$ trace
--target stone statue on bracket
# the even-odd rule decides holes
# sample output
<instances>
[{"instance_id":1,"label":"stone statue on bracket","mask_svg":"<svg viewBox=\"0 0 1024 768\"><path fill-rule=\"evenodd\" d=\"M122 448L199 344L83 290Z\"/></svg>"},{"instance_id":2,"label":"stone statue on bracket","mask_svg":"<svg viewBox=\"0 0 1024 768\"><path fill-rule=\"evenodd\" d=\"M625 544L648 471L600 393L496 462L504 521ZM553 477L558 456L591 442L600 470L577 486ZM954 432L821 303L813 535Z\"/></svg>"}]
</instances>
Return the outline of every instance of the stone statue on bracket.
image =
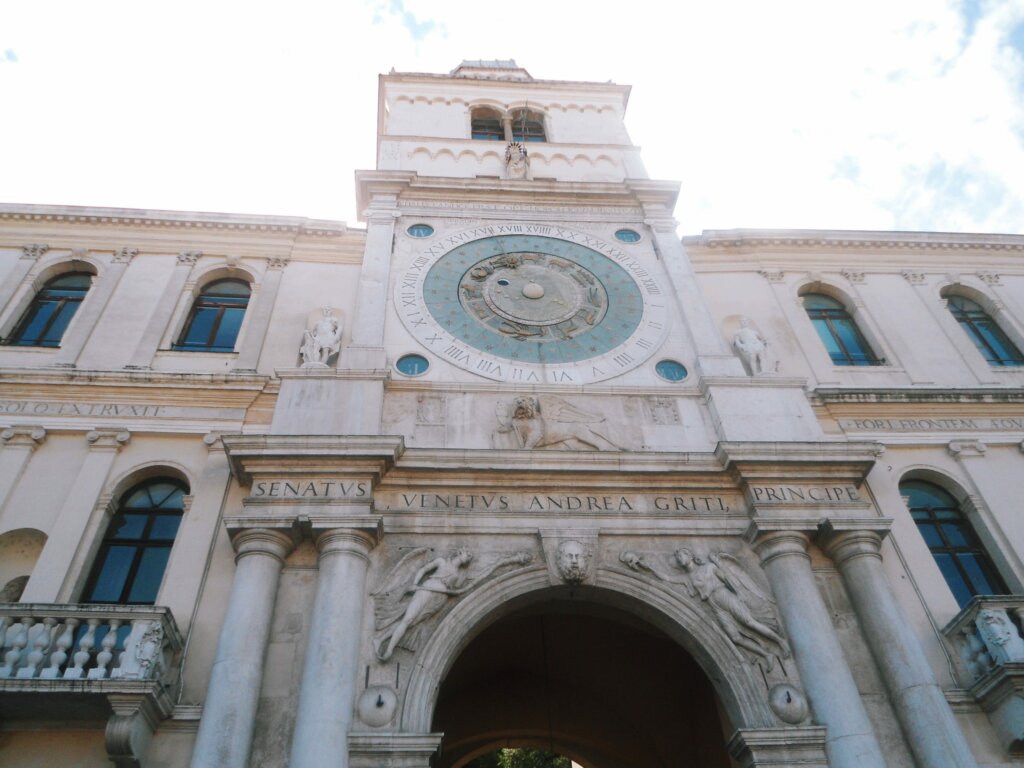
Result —
<instances>
[{"instance_id":1,"label":"stone statue on bracket","mask_svg":"<svg viewBox=\"0 0 1024 768\"><path fill-rule=\"evenodd\" d=\"M587 412L556 396L518 396L509 403L504 400L497 405L496 413L499 424L493 435L493 444L499 448L579 450L624 450L606 434L601 424L606 420L603 416Z\"/></svg>"},{"instance_id":2,"label":"stone statue on bracket","mask_svg":"<svg viewBox=\"0 0 1024 768\"><path fill-rule=\"evenodd\" d=\"M740 325L733 337L733 346L741 359L749 375L758 376L768 371L768 346L766 341L754 327L748 317L741 317Z\"/></svg>"},{"instance_id":3,"label":"stone statue on bracket","mask_svg":"<svg viewBox=\"0 0 1024 768\"><path fill-rule=\"evenodd\" d=\"M699 599L708 607L718 625L733 644L763 659L768 673L773 669L775 654L788 659L791 649L782 634L774 600L755 583L736 558L724 552L710 553L705 560L685 547L674 552L673 565L684 575L681 579L662 573L659 565L632 551L622 552L619 560L633 571L646 572L667 583L681 585L689 597Z\"/></svg>"},{"instance_id":4,"label":"stone statue on bracket","mask_svg":"<svg viewBox=\"0 0 1024 768\"><path fill-rule=\"evenodd\" d=\"M505 159L507 178L512 179L526 179L530 178L530 166L528 154L524 144L517 141L508 142L505 155Z\"/></svg>"},{"instance_id":5,"label":"stone statue on bracket","mask_svg":"<svg viewBox=\"0 0 1024 768\"><path fill-rule=\"evenodd\" d=\"M474 574L469 570L475 558L470 549L460 548L448 557L428 558L431 550L421 546L408 553L390 570L381 588L372 593L375 603L375 653L380 661L387 662L399 647L415 652L425 622L442 610L448 603L450 598L461 596L477 586L500 569L515 565L523 566L531 562L534 556L524 550L500 557L489 566Z\"/></svg>"},{"instance_id":6,"label":"stone statue on bracket","mask_svg":"<svg viewBox=\"0 0 1024 768\"><path fill-rule=\"evenodd\" d=\"M343 321L334 316L332 308L328 306L323 308L321 312L322 316L312 328L304 331L301 353L302 359L302 368L327 368L329 359L340 350L343 328Z\"/></svg>"}]
</instances>

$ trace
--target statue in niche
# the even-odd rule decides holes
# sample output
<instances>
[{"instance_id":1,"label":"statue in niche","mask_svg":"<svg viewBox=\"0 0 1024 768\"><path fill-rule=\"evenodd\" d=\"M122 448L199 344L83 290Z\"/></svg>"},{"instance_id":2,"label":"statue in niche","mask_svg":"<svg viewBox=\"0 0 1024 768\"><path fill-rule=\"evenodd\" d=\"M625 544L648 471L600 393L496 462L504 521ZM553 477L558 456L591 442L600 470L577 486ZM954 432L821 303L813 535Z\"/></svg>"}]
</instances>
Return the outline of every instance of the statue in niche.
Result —
<instances>
[{"instance_id":1,"label":"statue in niche","mask_svg":"<svg viewBox=\"0 0 1024 768\"><path fill-rule=\"evenodd\" d=\"M577 540L567 540L560 543L556 551L556 563L559 573L565 581L571 584L580 584L588 577L591 558L591 552L584 544Z\"/></svg>"},{"instance_id":2,"label":"statue in niche","mask_svg":"<svg viewBox=\"0 0 1024 768\"><path fill-rule=\"evenodd\" d=\"M598 425L605 421L605 417L584 411L557 397L551 396L518 396L510 404L504 401L499 403L496 412L499 423L493 437L494 447L510 447L523 449L600 450L624 450L613 442Z\"/></svg>"},{"instance_id":3,"label":"statue in niche","mask_svg":"<svg viewBox=\"0 0 1024 768\"><path fill-rule=\"evenodd\" d=\"M528 153L524 144L516 141L511 141L507 146L505 156L505 161L508 179L528 179L530 169Z\"/></svg>"},{"instance_id":4,"label":"statue in niche","mask_svg":"<svg viewBox=\"0 0 1024 768\"><path fill-rule=\"evenodd\" d=\"M628 551L621 554L619 560L633 571L650 573L662 581L683 586L688 596L699 599L709 607L718 625L734 645L750 652L763 659L768 672L773 671L775 654L788 659L791 649L782 634L774 600L759 587L745 571L737 559L725 552L710 553L706 560L683 547L674 553L673 560L675 567L685 575L681 580L659 572L658 568L638 553Z\"/></svg>"},{"instance_id":5,"label":"statue in niche","mask_svg":"<svg viewBox=\"0 0 1024 768\"><path fill-rule=\"evenodd\" d=\"M749 318L743 317L740 321L740 325L733 337L733 345L741 359L748 373L752 376L757 376L766 372L768 363L767 358L767 341L753 328Z\"/></svg>"},{"instance_id":6,"label":"statue in niche","mask_svg":"<svg viewBox=\"0 0 1024 768\"><path fill-rule=\"evenodd\" d=\"M488 567L475 574L469 572L475 556L469 549L461 548L448 557L439 557L428 560L430 548L422 547L413 550L400 559L386 577L384 586L372 594L375 600L375 652L380 661L388 661L399 647L415 652L424 623L447 605L449 598L463 595L502 568L514 565L523 566L532 561L532 554L522 551L500 558Z\"/></svg>"},{"instance_id":7,"label":"statue in niche","mask_svg":"<svg viewBox=\"0 0 1024 768\"><path fill-rule=\"evenodd\" d=\"M301 348L302 368L326 368L329 359L340 350L343 327L343 323L333 315L333 309L329 306L322 308L322 316L312 329L304 330L303 343Z\"/></svg>"}]
</instances>

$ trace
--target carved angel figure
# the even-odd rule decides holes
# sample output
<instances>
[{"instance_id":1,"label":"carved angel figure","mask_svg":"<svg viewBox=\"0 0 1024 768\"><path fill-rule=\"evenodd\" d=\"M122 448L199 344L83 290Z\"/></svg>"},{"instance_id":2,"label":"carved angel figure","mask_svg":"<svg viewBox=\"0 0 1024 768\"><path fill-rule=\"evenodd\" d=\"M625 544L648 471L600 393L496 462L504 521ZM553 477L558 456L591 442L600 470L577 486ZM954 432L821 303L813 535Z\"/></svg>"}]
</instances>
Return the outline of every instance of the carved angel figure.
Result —
<instances>
[{"instance_id":1,"label":"carved angel figure","mask_svg":"<svg viewBox=\"0 0 1024 768\"><path fill-rule=\"evenodd\" d=\"M449 598L464 594L501 568L511 565L525 565L533 559L529 552L518 552L498 560L480 573L471 574L469 568L474 559L473 553L464 547L448 557L440 557L427 561L429 549L422 546L409 552L392 568L382 588L373 593L375 601L375 628L378 633L374 642L376 655L382 661L388 661L399 646L415 652L423 624L447 605Z\"/></svg>"},{"instance_id":2,"label":"carved angel figure","mask_svg":"<svg viewBox=\"0 0 1024 768\"><path fill-rule=\"evenodd\" d=\"M623 450L620 446L613 442L598 425L605 421L604 417L584 411L557 397L551 396L521 396L515 398L510 405L506 402L499 403L496 412L499 424L494 434L494 441L497 447L511 447L525 449L539 449L550 448L568 450Z\"/></svg>"},{"instance_id":3,"label":"carved angel figure","mask_svg":"<svg viewBox=\"0 0 1024 768\"><path fill-rule=\"evenodd\" d=\"M338 352L340 348L343 328L341 321L333 315L333 308L324 306L321 318L312 329L308 329L304 331L301 353L303 361L301 368L316 368L327 367L327 363L331 356Z\"/></svg>"},{"instance_id":4,"label":"carved angel figure","mask_svg":"<svg viewBox=\"0 0 1024 768\"><path fill-rule=\"evenodd\" d=\"M734 333L733 344L750 375L757 376L767 371L767 343L763 338L752 326L749 318L743 317L740 321L740 328Z\"/></svg>"},{"instance_id":5,"label":"carved angel figure","mask_svg":"<svg viewBox=\"0 0 1024 768\"><path fill-rule=\"evenodd\" d=\"M627 567L637 571L646 570L665 582L682 585L689 596L700 599L708 605L718 624L733 644L763 658L769 672L773 667L776 650L784 658L790 657L790 648L781 631L774 600L762 590L747 574L738 560L725 552L710 553L706 561L685 547L674 553L674 564L686 575L682 581L660 574L644 557L634 552L623 552L619 558Z\"/></svg>"}]
</instances>

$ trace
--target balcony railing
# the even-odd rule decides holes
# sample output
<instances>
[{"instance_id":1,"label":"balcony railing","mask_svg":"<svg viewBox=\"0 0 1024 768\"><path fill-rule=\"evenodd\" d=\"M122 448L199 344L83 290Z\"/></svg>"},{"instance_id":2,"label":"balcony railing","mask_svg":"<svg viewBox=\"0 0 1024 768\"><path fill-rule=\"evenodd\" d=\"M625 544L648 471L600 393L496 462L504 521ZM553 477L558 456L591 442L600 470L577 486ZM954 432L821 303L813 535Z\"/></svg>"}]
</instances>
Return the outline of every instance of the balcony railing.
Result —
<instances>
[{"instance_id":1,"label":"balcony railing","mask_svg":"<svg viewBox=\"0 0 1024 768\"><path fill-rule=\"evenodd\" d=\"M147 606L42 604L0 603L0 690L12 688L8 681L147 681L159 683L161 688L172 688L177 684L182 638L168 608ZM48 690L64 688L59 683L47 684Z\"/></svg>"}]
</instances>

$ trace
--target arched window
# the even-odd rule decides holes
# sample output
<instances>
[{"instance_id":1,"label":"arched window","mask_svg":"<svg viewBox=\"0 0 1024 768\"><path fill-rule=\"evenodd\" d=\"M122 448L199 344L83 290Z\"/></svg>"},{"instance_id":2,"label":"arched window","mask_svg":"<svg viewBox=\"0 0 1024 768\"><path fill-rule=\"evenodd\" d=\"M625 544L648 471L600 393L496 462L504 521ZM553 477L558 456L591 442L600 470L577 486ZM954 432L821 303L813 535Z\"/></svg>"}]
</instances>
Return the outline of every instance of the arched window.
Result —
<instances>
[{"instance_id":1,"label":"arched window","mask_svg":"<svg viewBox=\"0 0 1024 768\"><path fill-rule=\"evenodd\" d=\"M524 109L519 109L512 112L512 137L514 141L525 142L542 142L546 141L544 126L544 119L542 114Z\"/></svg>"},{"instance_id":2,"label":"arched window","mask_svg":"<svg viewBox=\"0 0 1024 768\"><path fill-rule=\"evenodd\" d=\"M954 497L939 486L923 481L911 480L900 483L900 493L909 499L910 512L953 594L962 608L974 595L1008 594L1008 590Z\"/></svg>"},{"instance_id":3,"label":"arched window","mask_svg":"<svg viewBox=\"0 0 1024 768\"><path fill-rule=\"evenodd\" d=\"M471 138L477 140L494 140L503 141L505 137L500 113L493 109L487 108L477 108L472 111L471 118Z\"/></svg>"},{"instance_id":4,"label":"arched window","mask_svg":"<svg viewBox=\"0 0 1024 768\"><path fill-rule=\"evenodd\" d=\"M844 306L836 300L826 295L810 293L802 296L805 309L834 364L845 366L856 366L879 365L881 361L875 355Z\"/></svg>"},{"instance_id":5,"label":"arched window","mask_svg":"<svg viewBox=\"0 0 1024 768\"><path fill-rule=\"evenodd\" d=\"M204 288L192 307L178 342L174 345L175 349L195 351L226 352L233 351L251 293L249 285L245 281L234 279L223 279L211 283Z\"/></svg>"},{"instance_id":6,"label":"arched window","mask_svg":"<svg viewBox=\"0 0 1024 768\"><path fill-rule=\"evenodd\" d=\"M19 346L59 347L64 333L90 288L92 275L86 272L68 272L49 280L37 294L10 336L4 343Z\"/></svg>"},{"instance_id":7,"label":"arched window","mask_svg":"<svg viewBox=\"0 0 1024 768\"><path fill-rule=\"evenodd\" d=\"M961 296L952 295L948 299L948 306L951 313L977 348L990 364L996 366L1024 366L1024 356L995 322L978 304Z\"/></svg>"},{"instance_id":8,"label":"arched window","mask_svg":"<svg viewBox=\"0 0 1024 768\"><path fill-rule=\"evenodd\" d=\"M166 477L147 481L135 487L123 497L109 525L81 602L152 605L155 601L182 516L186 488L181 482Z\"/></svg>"}]
</instances>

